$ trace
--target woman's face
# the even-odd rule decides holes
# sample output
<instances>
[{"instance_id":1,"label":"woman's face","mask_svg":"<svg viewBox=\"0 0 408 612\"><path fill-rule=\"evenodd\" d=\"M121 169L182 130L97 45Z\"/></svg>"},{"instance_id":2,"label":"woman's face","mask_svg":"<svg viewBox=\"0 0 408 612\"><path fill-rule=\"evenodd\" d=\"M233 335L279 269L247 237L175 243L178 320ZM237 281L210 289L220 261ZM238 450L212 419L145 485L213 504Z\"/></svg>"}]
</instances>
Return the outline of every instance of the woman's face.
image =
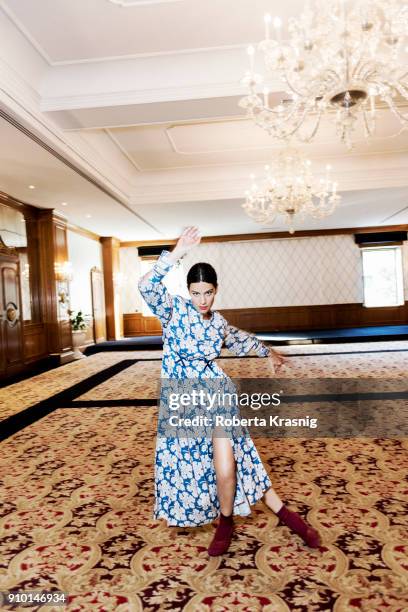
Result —
<instances>
[{"instance_id":1,"label":"woman's face","mask_svg":"<svg viewBox=\"0 0 408 612\"><path fill-rule=\"evenodd\" d=\"M208 314L212 307L217 290L217 288L212 284L204 282L196 282L190 284L189 289L189 293L193 304L196 309L204 316Z\"/></svg>"}]
</instances>

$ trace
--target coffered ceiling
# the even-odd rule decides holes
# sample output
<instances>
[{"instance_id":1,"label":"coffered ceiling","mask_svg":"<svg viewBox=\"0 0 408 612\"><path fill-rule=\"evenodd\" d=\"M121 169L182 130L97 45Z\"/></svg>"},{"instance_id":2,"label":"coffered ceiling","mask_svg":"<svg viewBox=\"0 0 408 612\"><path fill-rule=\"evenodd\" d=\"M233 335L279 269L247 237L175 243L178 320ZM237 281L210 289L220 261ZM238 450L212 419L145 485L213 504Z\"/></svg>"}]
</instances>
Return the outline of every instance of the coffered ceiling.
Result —
<instances>
[{"instance_id":1,"label":"coffered ceiling","mask_svg":"<svg viewBox=\"0 0 408 612\"><path fill-rule=\"evenodd\" d=\"M264 228L247 219L240 205L251 174L261 175L265 163L270 163L283 146L246 120L237 102L245 92L239 81L246 69L246 45L263 37L263 13L277 14L285 19L298 13L304 2L295 0L284 3L273 0L103 0L0 0L0 108L12 123L0 125L0 137L8 139L9 147L0 151L0 189L18 197L25 195L31 168L40 180L42 167L50 180L47 194L36 191L34 204L45 206L69 199L65 212L72 222L104 235L115 235L123 240L171 238L185 225L198 224L204 235L263 232L283 228L282 222ZM302 147L318 173L330 162L344 198L336 214L323 221L305 221L297 226L301 229L408 223L408 132L392 137L398 130L397 120L383 108L380 113L376 137L367 142L361 131L356 133L356 148L350 153L338 142L331 119L327 119L314 143ZM47 145L48 164L38 165L40 144L27 144L33 135ZM92 218L83 218L84 200L89 197L93 207ZM74 169L61 171L62 157L81 173L74 179ZM277 80L272 95L279 101L282 87ZM25 129L24 135L12 138L9 130Z\"/></svg>"}]
</instances>

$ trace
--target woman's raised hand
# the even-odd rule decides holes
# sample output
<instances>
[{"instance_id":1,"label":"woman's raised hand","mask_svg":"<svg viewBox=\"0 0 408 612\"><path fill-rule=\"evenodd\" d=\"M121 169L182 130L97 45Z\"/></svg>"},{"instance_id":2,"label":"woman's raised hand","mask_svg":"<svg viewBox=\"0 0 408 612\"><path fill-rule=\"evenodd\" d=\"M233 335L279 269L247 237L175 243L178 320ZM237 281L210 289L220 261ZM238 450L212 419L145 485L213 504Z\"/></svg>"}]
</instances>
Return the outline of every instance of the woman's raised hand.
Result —
<instances>
[{"instance_id":1,"label":"woman's raised hand","mask_svg":"<svg viewBox=\"0 0 408 612\"><path fill-rule=\"evenodd\" d=\"M177 257L181 257L189 251L200 243L201 238L197 227L192 226L184 229L178 240L176 245L172 253L177 255Z\"/></svg>"}]
</instances>

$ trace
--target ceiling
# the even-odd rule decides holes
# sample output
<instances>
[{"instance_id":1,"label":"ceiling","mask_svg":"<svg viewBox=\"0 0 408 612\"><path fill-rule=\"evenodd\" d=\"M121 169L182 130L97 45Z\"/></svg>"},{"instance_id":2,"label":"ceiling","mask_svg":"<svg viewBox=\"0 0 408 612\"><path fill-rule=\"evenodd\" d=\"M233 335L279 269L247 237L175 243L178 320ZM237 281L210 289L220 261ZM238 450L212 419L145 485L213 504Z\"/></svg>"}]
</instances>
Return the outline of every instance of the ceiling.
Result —
<instances>
[{"instance_id":1,"label":"ceiling","mask_svg":"<svg viewBox=\"0 0 408 612\"><path fill-rule=\"evenodd\" d=\"M237 103L245 91L239 82L246 69L245 47L263 36L263 14L268 11L285 19L296 15L305 3L295 0L283 3L273 0L44 0L0 0L0 111L0 139L8 145L0 148L0 190L41 207L56 207L75 224L102 235L113 235L125 241L174 238L184 225L198 225L204 235L267 232L285 228L281 221L263 228L247 218L241 207L251 173L261 178L265 163L271 163L283 146L245 118ZM322 221L308 220L298 223L297 229L319 229L408 223L408 132L392 137L398 130L398 122L384 108L380 112L376 136L367 142L359 126L354 150L350 153L337 139L330 116L324 123L314 143L302 147L318 175L329 162L344 199L334 215ZM276 81L272 95L279 100L282 85Z\"/></svg>"},{"instance_id":2,"label":"ceiling","mask_svg":"<svg viewBox=\"0 0 408 612\"><path fill-rule=\"evenodd\" d=\"M30 38L37 48L50 63L57 64L64 62L98 61L102 58L176 52L187 50L241 45L259 39L263 32L262 17L274 3L269 0L179 0L133 1L124 2L129 6L121 6L110 0L43 0L39 3L32 0L5 0L5 8L16 23ZM279 14L285 18L295 16L304 2L293 0L279 6Z\"/></svg>"}]
</instances>

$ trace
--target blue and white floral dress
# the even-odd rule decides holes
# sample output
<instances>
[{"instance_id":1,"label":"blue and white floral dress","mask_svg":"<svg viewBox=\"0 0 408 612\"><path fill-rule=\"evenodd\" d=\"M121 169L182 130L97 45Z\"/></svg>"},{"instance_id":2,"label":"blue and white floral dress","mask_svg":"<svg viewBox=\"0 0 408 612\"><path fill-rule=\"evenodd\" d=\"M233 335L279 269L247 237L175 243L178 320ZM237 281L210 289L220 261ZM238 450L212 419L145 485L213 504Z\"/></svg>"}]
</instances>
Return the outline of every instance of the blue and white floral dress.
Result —
<instances>
[{"instance_id":1,"label":"blue and white floral dress","mask_svg":"<svg viewBox=\"0 0 408 612\"><path fill-rule=\"evenodd\" d=\"M219 312L213 311L210 319L204 319L190 301L180 296L171 296L161 281L173 265L168 259L168 252L164 250L152 270L139 280L139 290L155 315L160 319L163 329L163 345L162 378L183 379L221 378L231 381L214 360L219 357L223 343L234 355L243 356L254 350L261 357L268 356L269 350L257 338L230 325ZM213 450L212 439L207 436L191 438L169 437L158 436L156 446L154 519L164 518L170 526L197 526L212 522L219 514L220 508L217 494L215 469L213 463ZM230 437L236 464L237 483L233 514L246 516L251 513L250 506L258 501L271 486L271 482L260 459L250 435Z\"/></svg>"}]
</instances>

